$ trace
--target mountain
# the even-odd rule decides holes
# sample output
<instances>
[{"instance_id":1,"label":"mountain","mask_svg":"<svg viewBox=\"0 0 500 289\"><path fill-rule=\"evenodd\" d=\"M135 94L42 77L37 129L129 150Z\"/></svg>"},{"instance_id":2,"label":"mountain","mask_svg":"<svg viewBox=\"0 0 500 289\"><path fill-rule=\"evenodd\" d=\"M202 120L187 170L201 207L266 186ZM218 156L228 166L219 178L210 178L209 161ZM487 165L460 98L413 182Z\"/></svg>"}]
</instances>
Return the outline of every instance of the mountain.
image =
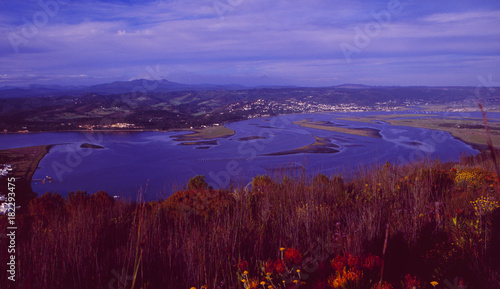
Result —
<instances>
[{"instance_id":1,"label":"mountain","mask_svg":"<svg viewBox=\"0 0 500 289\"><path fill-rule=\"evenodd\" d=\"M129 81L116 81L111 83L107 83L88 86L70 86L48 85L31 85L27 87L21 87L5 86L0 88L0 98L16 98L56 96L79 96L91 93L106 95L111 95L138 92L152 92L159 93L179 91L197 91L220 90L235 90L248 89L248 87L233 84L229 85L201 84L185 84L168 81L167 79L158 80L137 79Z\"/></svg>"}]
</instances>

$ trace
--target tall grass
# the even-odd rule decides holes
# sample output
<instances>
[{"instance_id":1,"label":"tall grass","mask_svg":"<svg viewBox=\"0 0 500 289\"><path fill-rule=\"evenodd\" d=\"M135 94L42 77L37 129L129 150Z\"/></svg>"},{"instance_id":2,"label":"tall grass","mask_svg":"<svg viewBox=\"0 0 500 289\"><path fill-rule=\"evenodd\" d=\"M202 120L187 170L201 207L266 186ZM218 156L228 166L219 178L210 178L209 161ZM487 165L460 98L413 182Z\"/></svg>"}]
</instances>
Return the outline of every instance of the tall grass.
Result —
<instances>
[{"instance_id":1,"label":"tall grass","mask_svg":"<svg viewBox=\"0 0 500 289\"><path fill-rule=\"evenodd\" d=\"M259 176L254 178L251 188L237 187L231 191L209 190L200 178L164 201L146 203L117 201L102 192L90 196L80 191L65 198L55 194L46 194L32 200L27 210L19 216L17 288L204 288L236 288L271 286L265 274L269 270L277 289L284 280L287 288L329 288L342 281L343 276L358 276L347 283L352 288L389 288L404 288L406 281L429 289L430 281L451 282L457 277L471 288L498 288L500 278L498 262L500 239L500 212L493 204L500 199L499 183L490 160L481 156L464 158L458 163L444 163L424 161L405 166L386 165L360 171L358 176L348 182L340 176ZM344 272L330 264L342 256L350 260L370 260L371 256L385 257L383 276L371 267L369 271L350 263L344 263ZM485 196L492 205L478 213L476 200ZM1 263L0 288L11 286ZM272 271L269 264L282 261L288 272ZM387 227L389 230L386 255L382 256ZM8 240L0 238L0 248L6 248ZM7 226L6 219L1 217L0 231ZM6 250L0 250L0 257L6 261ZM287 252L296 254L291 260Z\"/></svg>"}]
</instances>

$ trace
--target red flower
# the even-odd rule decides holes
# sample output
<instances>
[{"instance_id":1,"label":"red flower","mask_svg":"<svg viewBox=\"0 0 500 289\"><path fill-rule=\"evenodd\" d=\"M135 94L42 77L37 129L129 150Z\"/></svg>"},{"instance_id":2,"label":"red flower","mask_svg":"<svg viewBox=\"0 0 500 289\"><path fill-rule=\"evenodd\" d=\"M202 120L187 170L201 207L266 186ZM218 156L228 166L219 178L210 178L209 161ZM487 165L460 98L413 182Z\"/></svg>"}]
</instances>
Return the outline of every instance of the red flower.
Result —
<instances>
[{"instance_id":1,"label":"red flower","mask_svg":"<svg viewBox=\"0 0 500 289\"><path fill-rule=\"evenodd\" d=\"M282 260L276 260L274 263L274 268L278 274L280 274L284 272L285 270L285 265Z\"/></svg>"},{"instance_id":2,"label":"red flower","mask_svg":"<svg viewBox=\"0 0 500 289\"><path fill-rule=\"evenodd\" d=\"M263 263L264 269L264 273L273 273L274 269L274 265L272 260L267 260L267 261Z\"/></svg>"},{"instance_id":3,"label":"red flower","mask_svg":"<svg viewBox=\"0 0 500 289\"><path fill-rule=\"evenodd\" d=\"M248 269L248 262L244 260L240 260L238 263L238 266L239 270L244 271Z\"/></svg>"},{"instance_id":4,"label":"red flower","mask_svg":"<svg viewBox=\"0 0 500 289\"><path fill-rule=\"evenodd\" d=\"M341 255L337 256L331 261L332 266L335 270L339 272L343 270L343 269L347 264L347 259L343 256L339 256Z\"/></svg>"},{"instance_id":5,"label":"red flower","mask_svg":"<svg viewBox=\"0 0 500 289\"><path fill-rule=\"evenodd\" d=\"M347 257L347 264L352 268L356 268L358 264L359 260L357 257L351 254L348 254Z\"/></svg>"},{"instance_id":6,"label":"red flower","mask_svg":"<svg viewBox=\"0 0 500 289\"><path fill-rule=\"evenodd\" d=\"M418 288L422 285L421 284L417 277L409 274L407 274L404 279L405 288L408 289Z\"/></svg>"},{"instance_id":7,"label":"red flower","mask_svg":"<svg viewBox=\"0 0 500 289\"><path fill-rule=\"evenodd\" d=\"M362 265L363 269L372 270L377 267L380 267L382 262L381 261L380 257L373 255L369 254L364 258L363 263Z\"/></svg>"},{"instance_id":8,"label":"red flower","mask_svg":"<svg viewBox=\"0 0 500 289\"><path fill-rule=\"evenodd\" d=\"M292 248L288 248L285 252L285 259L287 263L291 263L297 265L301 262L302 257L301 253L297 250Z\"/></svg>"}]
</instances>

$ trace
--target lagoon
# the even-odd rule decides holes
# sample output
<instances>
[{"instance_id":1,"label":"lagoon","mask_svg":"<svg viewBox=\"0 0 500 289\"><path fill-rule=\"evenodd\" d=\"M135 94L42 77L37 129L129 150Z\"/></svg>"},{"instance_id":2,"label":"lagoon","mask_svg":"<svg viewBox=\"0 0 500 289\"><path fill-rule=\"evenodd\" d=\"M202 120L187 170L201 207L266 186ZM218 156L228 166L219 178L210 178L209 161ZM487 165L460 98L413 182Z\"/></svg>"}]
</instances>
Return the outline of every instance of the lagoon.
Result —
<instances>
[{"instance_id":1,"label":"lagoon","mask_svg":"<svg viewBox=\"0 0 500 289\"><path fill-rule=\"evenodd\" d=\"M139 192L143 192L148 200L164 198L185 186L190 178L196 175L205 175L206 181L215 188L228 188L231 184L246 185L255 175L285 173L296 174L305 173L311 175L321 173L328 175L339 174L348 176L362 167L389 162L393 164L404 164L426 158L448 161L457 161L461 154L477 154L477 150L455 138L447 132L418 128L391 125L385 122L365 123L337 119L352 116L391 114L378 112L345 113L328 113L298 114L246 120L225 125L235 131L235 135L210 142L183 146L175 137L189 132L60 132L0 135L0 149L49 144L56 144L40 163L33 179L38 180L50 176L54 181L43 184L39 181L32 182L32 188L36 193L57 192L64 196L71 191L86 191L91 194L101 190L128 200L135 200ZM352 129L370 129L378 132L380 137L371 137L303 126L292 123L301 121L326 122L336 127ZM331 150L319 150L315 153L300 152L283 154L314 143L317 137L330 143ZM105 148L80 147L82 144L94 144ZM480 117L475 114L455 114L460 117ZM447 117L454 115L446 112Z\"/></svg>"}]
</instances>

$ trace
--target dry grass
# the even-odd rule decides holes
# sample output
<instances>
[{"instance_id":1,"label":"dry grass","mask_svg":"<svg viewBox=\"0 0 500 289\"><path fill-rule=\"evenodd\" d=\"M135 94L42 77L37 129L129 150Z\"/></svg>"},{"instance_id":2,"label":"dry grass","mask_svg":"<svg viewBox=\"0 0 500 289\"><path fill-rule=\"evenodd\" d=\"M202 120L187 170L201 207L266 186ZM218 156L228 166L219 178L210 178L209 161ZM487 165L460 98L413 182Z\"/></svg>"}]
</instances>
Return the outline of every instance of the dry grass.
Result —
<instances>
[{"instance_id":1,"label":"dry grass","mask_svg":"<svg viewBox=\"0 0 500 289\"><path fill-rule=\"evenodd\" d=\"M492 206L478 214L478 198L485 197L488 202L498 201L500 188L491 160L486 154L475 157L465 157L458 163L421 162L401 167L385 166L360 171L351 182L340 177L319 175L312 179L307 177L259 176L255 178L251 189L236 188L232 191L208 190L199 182L188 190L178 192L165 201L145 203L127 203L114 200L103 192L90 196L83 193L72 194L65 199L55 194L47 194L33 200L27 211L17 216L18 225L18 288L201 288L249 288L273 286L277 288L332 288L336 284L343 284L349 288L369 288L373 286L403 288L405 282L429 288L429 281L452 282L456 276L471 288L496 288L500 279L498 263L500 235L500 211ZM367 260L381 260L385 263L383 277L375 263L366 265ZM0 288L10 285L3 268L0 273ZM387 225L389 229L386 254L382 256ZM0 218L0 231L6 227L6 218ZM7 248L7 239L0 239L0 248ZM0 250L0 258L6 260L6 250Z\"/></svg>"}]
</instances>

